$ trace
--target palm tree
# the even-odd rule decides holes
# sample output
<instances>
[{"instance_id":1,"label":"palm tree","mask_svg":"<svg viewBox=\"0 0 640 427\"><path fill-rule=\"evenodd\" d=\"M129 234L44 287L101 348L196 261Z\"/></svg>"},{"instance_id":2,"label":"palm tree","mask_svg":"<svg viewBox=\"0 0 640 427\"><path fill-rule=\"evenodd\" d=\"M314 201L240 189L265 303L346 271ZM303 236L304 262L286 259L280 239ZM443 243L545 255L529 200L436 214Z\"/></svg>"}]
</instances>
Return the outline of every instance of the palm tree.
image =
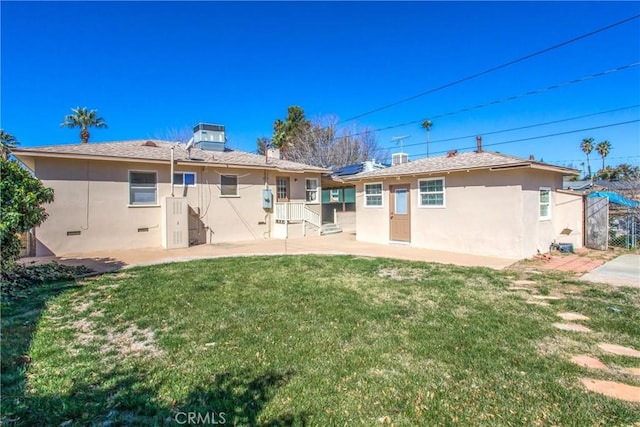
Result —
<instances>
[{"instance_id":1,"label":"palm tree","mask_svg":"<svg viewBox=\"0 0 640 427\"><path fill-rule=\"evenodd\" d=\"M16 147L19 143L17 139L12 135L8 133L1 129L0 130L0 157L5 160L7 160L9 156L11 150Z\"/></svg>"},{"instance_id":2,"label":"palm tree","mask_svg":"<svg viewBox=\"0 0 640 427\"><path fill-rule=\"evenodd\" d=\"M587 163L588 177L591 178L591 170L590 166L589 155L592 151L594 147L593 148L593 143L594 139L590 137L588 138L584 138L580 146L582 150L586 155L587 159Z\"/></svg>"},{"instance_id":3,"label":"palm tree","mask_svg":"<svg viewBox=\"0 0 640 427\"><path fill-rule=\"evenodd\" d=\"M69 127L71 128L80 127L81 129L80 133L81 143L88 143L90 136L88 129L89 127L106 128L107 125L103 118L97 116L97 110L88 111L86 107L82 108L78 107L76 109L72 109L73 113L65 116L65 121L60 125L63 127Z\"/></svg>"},{"instance_id":4,"label":"palm tree","mask_svg":"<svg viewBox=\"0 0 640 427\"><path fill-rule=\"evenodd\" d=\"M432 121L431 121L427 119L422 122L421 127L426 130L427 140L427 157L429 157L429 139L430 129L433 125Z\"/></svg>"},{"instance_id":5,"label":"palm tree","mask_svg":"<svg viewBox=\"0 0 640 427\"><path fill-rule=\"evenodd\" d=\"M596 146L596 151L601 155L602 159L602 168L604 171L605 167L605 158L610 152L612 147L610 142L606 140L601 142Z\"/></svg>"}]
</instances>

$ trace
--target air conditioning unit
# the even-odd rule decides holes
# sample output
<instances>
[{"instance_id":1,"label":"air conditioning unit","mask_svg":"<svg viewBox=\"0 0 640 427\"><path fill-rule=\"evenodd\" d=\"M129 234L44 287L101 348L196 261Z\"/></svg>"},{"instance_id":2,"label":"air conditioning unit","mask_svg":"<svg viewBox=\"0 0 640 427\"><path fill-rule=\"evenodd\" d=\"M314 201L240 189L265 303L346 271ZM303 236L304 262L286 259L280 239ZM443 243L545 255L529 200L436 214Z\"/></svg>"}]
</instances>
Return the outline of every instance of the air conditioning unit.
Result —
<instances>
[{"instance_id":1,"label":"air conditioning unit","mask_svg":"<svg viewBox=\"0 0 640 427\"><path fill-rule=\"evenodd\" d=\"M194 143L198 145L200 149L207 151L224 151L226 142L225 127L221 125L201 123L194 127Z\"/></svg>"},{"instance_id":2,"label":"air conditioning unit","mask_svg":"<svg viewBox=\"0 0 640 427\"><path fill-rule=\"evenodd\" d=\"M396 153L392 154L392 166L405 163L408 163L409 159L408 155L409 154L400 152L401 153Z\"/></svg>"}]
</instances>

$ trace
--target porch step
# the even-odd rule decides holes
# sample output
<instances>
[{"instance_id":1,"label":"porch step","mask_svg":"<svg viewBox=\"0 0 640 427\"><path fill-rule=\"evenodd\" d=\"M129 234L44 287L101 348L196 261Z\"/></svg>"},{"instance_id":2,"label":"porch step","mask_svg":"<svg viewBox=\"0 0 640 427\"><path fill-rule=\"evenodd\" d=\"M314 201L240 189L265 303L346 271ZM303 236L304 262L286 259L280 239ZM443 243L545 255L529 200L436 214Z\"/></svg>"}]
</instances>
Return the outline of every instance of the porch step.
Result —
<instances>
[{"instance_id":1,"label":"porch step","mask_svg":"<svg viewBox=\"0 0 640 427\"><path fill-rule=\"evenodd\" d=\"M343 232L342 231L342 229L337 225L333 223L329 223L327 224L323 224L321 228L321 235L334 234Z\"/></svg>"}]
</instances>

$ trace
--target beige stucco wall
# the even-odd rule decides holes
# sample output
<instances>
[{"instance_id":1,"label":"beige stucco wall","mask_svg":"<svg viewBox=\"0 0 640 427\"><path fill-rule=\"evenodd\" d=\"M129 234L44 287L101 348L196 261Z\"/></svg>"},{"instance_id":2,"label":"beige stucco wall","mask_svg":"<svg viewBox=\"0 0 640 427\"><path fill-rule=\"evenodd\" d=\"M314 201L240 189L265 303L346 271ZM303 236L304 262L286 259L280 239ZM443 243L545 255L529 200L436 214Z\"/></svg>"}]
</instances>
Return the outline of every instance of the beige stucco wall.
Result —
<instances>
[{"instance_id":1,"label":"beige stucco wall","mask_svg":"<svg viewBox=\"0 0 640 427\"><path fill-rule=\"evenodd\" d=\"M557 219L554 223L554 233L559 243L572 243L576 249L583 247L584 237L584 203L582 194L568 193L559 190L556 194L556 211ZM571 230L570 234L561 234L564 229Z\"/></svg>"},{"instance_id":2,"label":"beige stucco wall","mask_svg":"<svg viewBox=\"0 0 640 427\"><path fill-rule=\"evenodd\" d=\"M379 243L389 243L389 185L410 184L411 224L411 245L430 249L515 258L524 258L534 255L537 251L546 252L554 239L558 240L558 236L565 224L581 221L581 215L575 204L561 204L556 189L561 188L562 178L559 174L528 169L515 170L460 172L445 174L435 174L427 178L445 178L445 207L420 207L418 201L418 179L428 177L390 178L382 180L370 180L366 183L383 182L383 204L381 208L364 206L364 181L356 184L356 234L358 240ZM539 187L552 188L552 220L544 221L539 220Z\"/></svg>"},{"instance_id":3,"label":"beige stucco wall","mask_svg":"<svg viewBox=\"0 0 640 427\"><path fill-rule=\"evenodd\" d=\"M161 246L162 198L171 195L170 174L170 164L150 164L88 160L50 159L40 158L34 162L36 174L46 186L54 188L56 201L46 207L50 217L36 231L37 241L37 255L62 255L72 253ZM174 196L186 198L190 208L189 225L189 237L191 241L201 243L214 243L269 238L272 218L270 211L262 208L262 191L265 187L265 178L269 187L275 194L275 177L288 175L271 171L267 173L261 170L237 168L218 168L175 165L175 172L196 172L196 183L194 187L174 186ZM156 171L158 175L157 196L158 204L153 206L129 206L129 170L140 171ZM291 199L305 200L305 177L320 179L320 174L291 174ZM238 196L220 196L220 174L238 175ZM80 235L66 236L70 232L80 231Z\"/></svg>"}]
</instances>

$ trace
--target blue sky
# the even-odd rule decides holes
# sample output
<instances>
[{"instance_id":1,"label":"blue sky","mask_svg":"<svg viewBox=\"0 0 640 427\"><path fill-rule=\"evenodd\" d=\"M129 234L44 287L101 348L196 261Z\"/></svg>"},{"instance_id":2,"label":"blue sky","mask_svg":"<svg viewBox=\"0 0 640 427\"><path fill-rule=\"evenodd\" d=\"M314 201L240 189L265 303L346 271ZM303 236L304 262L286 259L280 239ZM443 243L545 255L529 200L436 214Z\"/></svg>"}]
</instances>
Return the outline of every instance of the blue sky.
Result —
<instances>
[{"instance_id":1,"label":"blue sky","mask_svg":"<svg viewBox=\"0 0 640 427\"><path fill-rule=\"evenodd\" d=\"M639 2L190 2L1 2L1 113L2 129L16 136L24 147L79 142L78 130L59 127L66 113L78 106L96 109L110 127L92 130L91 142L160 137L173 129L186 129L200 122L225 124L230 147L253 152L258 137L271 135L274 120L285 117L288 105L300 105L311 120L333 115L344 121L343 126L378 129L377 142L393 151L400 149L391 138L404 135L403 149L414 159L426 155L426 136L418 122L432 117L431 153L441 153L452 149L467 150L475 145L475 135L482 134L486 149L579 167L584 157L578 146L584 137L610 141L614 147L606 163L640 163L640 65L550 90L455 114L459 110L527 93L640 62L640 18L532 58L436 92L352 120L348 119L489 69L640 14ZM590 115L582 118L543 126L533 125ZM532 126L518 131L490 133L525 126ZM602 164L594 152L592 166Z\"/></svg>"}]
</instances>

